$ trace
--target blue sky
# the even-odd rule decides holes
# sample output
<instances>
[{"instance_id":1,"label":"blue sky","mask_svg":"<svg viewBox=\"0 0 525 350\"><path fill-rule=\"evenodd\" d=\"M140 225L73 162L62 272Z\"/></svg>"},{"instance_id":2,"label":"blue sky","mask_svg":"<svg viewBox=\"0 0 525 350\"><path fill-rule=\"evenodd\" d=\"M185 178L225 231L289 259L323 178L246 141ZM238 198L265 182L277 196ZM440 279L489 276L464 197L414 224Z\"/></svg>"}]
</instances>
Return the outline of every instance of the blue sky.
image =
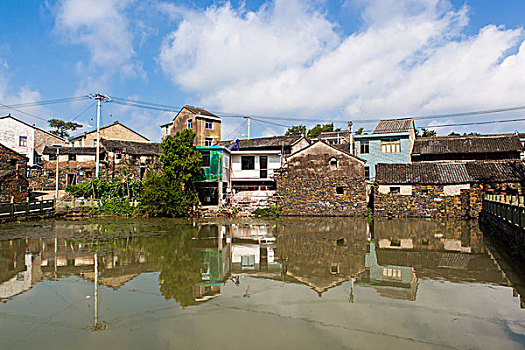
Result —
<instances>
[{"instance_id":1,"label":"blue sky","mask_svg":"<svg viewBox=\"0 0 525 350\"><path fill-rule=\"evenodd\" d=\"M281 134L286 128L275 124L287 125L298 124L289 118L304 119L303 124L314 125L316 120L331 120L341 127L350 119L356 127L373 128L374 122L359 122L365 120L393 117L441 114L525 105L525 51L523 23L525 1L389 0L316 0L232 1L79 0L45 1L27 0L3 2L0 15L4 30L0 31L0 103L7 105L76 96L99 92L114 96L175 106L196 105L218 112L261 116L252 125L252 135L260 136ZM103 107L103 123L121 120L156 141L160 135L159 125L170 120L172 113L133 108L110 103ZM71 120L92 103L88 100L73 103L22 108L26 112L43 119L39 119L3 108L1 114L11 113L29 122L45 127L44 119L55 117ZM423 126L523 117L524 111L489 115L421 120L416 125ZM525 122L473 126L437 127L441 135L451 131L510 132L525 128ZM224 118L223 137L243 137L246 131L243 118ZM92 108L76 119L87 127L93 124L96 109ZM283 119L264 119L269 116Z\"/></svg>"}]
</instances>

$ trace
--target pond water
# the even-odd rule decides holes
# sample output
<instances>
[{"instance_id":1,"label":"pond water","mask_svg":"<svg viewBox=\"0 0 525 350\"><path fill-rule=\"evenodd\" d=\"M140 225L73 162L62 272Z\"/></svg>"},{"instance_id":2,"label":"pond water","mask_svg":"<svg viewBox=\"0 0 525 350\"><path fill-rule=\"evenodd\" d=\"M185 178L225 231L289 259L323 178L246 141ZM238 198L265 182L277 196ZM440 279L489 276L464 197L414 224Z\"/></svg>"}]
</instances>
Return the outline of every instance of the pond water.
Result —
<instances>
[{"instance_id":1,"label":"pond water","mask_svg":"<svg viewBox=\"0 0 525 350\"><path fill-rule=\"evenodd\" d=\"M377 221L371 227L366 220L345 218L297 219L272 220L245 219L187 220L117 220L37 222L2 225L0 231L0 349L121 349L193 348L262 349L302 348L311 349L385 348L520 349L525 347L524 271L492 237L484 237L476 221L394 220Z\"/></svg>"}]
</instances>

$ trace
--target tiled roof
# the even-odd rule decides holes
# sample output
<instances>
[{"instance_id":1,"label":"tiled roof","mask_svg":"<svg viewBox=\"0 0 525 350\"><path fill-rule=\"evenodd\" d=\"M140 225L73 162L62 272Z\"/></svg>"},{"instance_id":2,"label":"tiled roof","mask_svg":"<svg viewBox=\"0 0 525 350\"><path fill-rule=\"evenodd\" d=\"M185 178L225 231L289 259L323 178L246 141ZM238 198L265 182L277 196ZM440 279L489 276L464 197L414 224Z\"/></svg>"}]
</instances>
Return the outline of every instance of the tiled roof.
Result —
<instances>
[{"instance_id":1,"label":"tiled roof","mask_svg":"<svg viewBox=\"0 0 525 350\"><path fill-rule=\"evenodd\" d=\"M376 182L380 184L453 184L483 182L508 182L525 181L525 161L505 161L503 162L476 162L454 163L423 163L401 164L376 164Z\"/></svg>"},{"instance_id":2,"label":"tiled roof","mask_svg":"<svg viewBox=\"0 0 525 350\"><path fill-rule=\"evenodd\" d=\"M349 143L345 143L341 144L337 144L329 145L339 150L349 154L352 155L351 148L351 144Z\"/></svg>"},{"instance_id":3,"label":"tiled roof","mask_svg":"<svg viewBox=\"0 0 525 350\"><path fill-rule=\"evenodd\" d=\"M96 155L96 147L61 147L45 146L45 147L42 153L46 155L52 155L57 154L57 149L60 149L59 154L62 155L70 154L83 155ZM101 150L101 154L102 152L104 150Z\"/></svg>"},{"instance_id":4,"label":"tiled roof","mask_svg":"<svg viewBox=\"0 0 525 350\"><path fill-rule=\"evenodd\" d=\"M202 115L206 116L217 117L218 119L218 116L202 108L186 105L182 108L185 108L189 110L191 112L197 115Z\"/></svg>"},{"instance_id":5,"label":"tiled roof","mask_svg":"<svg viewBox=\"0 0 525 350\"><path fill-rule=\"evenodd\" d=\"M379 121L377 125L372 134L376 134L395 133L408 132L414 129L414 123L412 118L406 118L402 119L398 119L384 120Z\"/></svg>"},{"instance_id":6,"label":"tiled roof","mask_svg":"<svg viewBox=\"0 0 525 350\"><path fill-rule=\"evenodd\" d=\"M125 128L138 135L148 141L149 141L149 139L145 137L145 136L125 125L121 123L118 120L110 124L103 126L100 127L100 130L111 127L115 125L120 125ZM86 135L98 131L96 130L98 129L94 128L79 134L75 135L68 138L69 141L84 137Z\"/></svg>"},{"instance_id":7,"label":"tiled roof","mask_svg":"<svg viewBox=\"0 0 525 350\"><path fill-rule=\"evenodd\" d=\"M0 170L0 179L4 179L3 178L12 174L16 172L13 170Z\"/></svg>"},{"instance_id":8,"label":"tiled roof","mask_svg":"<svg viewBox=\"0 0 525 350\"><path fill-rule=\"evenodd\" d=\"M29 161L29 158L19 153L4 145L0 143L0 147L5 149L6 150L10 153L22 160Z\"/></svg>"},{"instance_id":9,"label":"tiled roof","mask_svg":"<svg viewBox=\"0 0 525 350\"><path fill-rule=\"evenodd\" d=\"M9 114L9 115L1 117L0 118L1 119L10 118L16 121L32 128L40 131L45 133L62 141L65 141L65 138L61 137L43 129L38 127L35 124L31 125L21 120L14 117Z\"/></svg>"},{"instance_id":10,"label":"tiled roof","mask_svg":"<svg viewBox=\"0 0 525 350\"><path fill-rule=\"evenodd\" d=\"M482 135L430 137L416 139L414 145L412 153L416 155L443 154L476 153L491 153L515 151L521 151L523 147L517 134L506 134L502 135Z\"/></svg>"},{"instance_id":11,"label":"tiled roof","mask_svg":"<svg viewBox=\"0 0 525 350\"><path fill-rule=\"evenodd\" d=\"M132 141L114 140L109 140L101 139L101 145L106 151L111 152L115 152L133 155L156 155L160 154L160 143L149 143Z\"/></svg>"},{"instance_id":12,"label":"tiled roof","mask_svg":"<svg viewBox=\"0 0 525 350\"><path fill-rule=\"evenodd\" d=\"M292 145L303 137L300 135L294 135L292 136L280 136L272 137L258 138L246 140L239 140L239 147L242 151L242 149L267 148L288 147ZM220 141L216 143L218 146L222 146L229 147L234 141Z\"/></svg>"}]
</instances>

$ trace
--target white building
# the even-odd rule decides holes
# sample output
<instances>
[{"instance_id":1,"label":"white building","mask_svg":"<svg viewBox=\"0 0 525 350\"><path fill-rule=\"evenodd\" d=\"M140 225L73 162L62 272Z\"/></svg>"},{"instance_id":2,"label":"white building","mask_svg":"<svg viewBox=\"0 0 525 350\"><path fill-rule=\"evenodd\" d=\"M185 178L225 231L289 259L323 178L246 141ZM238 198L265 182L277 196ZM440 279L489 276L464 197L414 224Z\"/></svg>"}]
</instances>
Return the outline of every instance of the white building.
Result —
<instances>
[{"instance_id":1,"label":"white building","mask_svg":"<svg viewBox=\"0 0 525 350\"><path fill-rule=\"evenodd\" d=\"M0 117L0 143L13 150L25 156L29 159L28 166L42 165L42 153L46 145L48 146L57 145L65 145L66 140L37 127L24 122L9 115L8 116Z\"/></svg>"}]
</instances>

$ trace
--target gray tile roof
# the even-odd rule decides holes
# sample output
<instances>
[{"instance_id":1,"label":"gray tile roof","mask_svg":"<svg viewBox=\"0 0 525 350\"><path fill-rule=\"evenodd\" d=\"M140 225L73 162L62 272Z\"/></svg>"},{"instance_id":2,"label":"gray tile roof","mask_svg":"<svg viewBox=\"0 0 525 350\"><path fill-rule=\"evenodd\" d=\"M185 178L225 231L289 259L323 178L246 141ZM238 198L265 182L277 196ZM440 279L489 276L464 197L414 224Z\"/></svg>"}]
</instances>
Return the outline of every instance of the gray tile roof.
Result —
<instances>
[{"instance_id":1,"label":"gray tile roof","mask_svg":"<svg viewBox=\"0 0 525 350\"><path fill-rule=\"evenodd\" d=\"M376 182L379 184L452 184L486 182L510 182L525 181L525 161L503 161L501 162L476 162L454 163L423 163L401 164L376 164Z\"/></svg>"},{"instance_id":2,"label":"gray tile roof","mask_svg":"<svg viewBox=\"0 0 525 350\"><path fill-rule=\"evenodd\" d=\"M246 140L240 140L239 143L240 150L245 149L255 149L259 148L264 149L271 148L288 147L292 145L299 140L303 136L299 135L295 135L291 136L280 136L272 137L258 138ZM231 140L229 141L220 141L216 143L219 146L229 147L235 141Z\"/></svg>"},{"instance_id":3,"label":"gray tile roof","mask_svg":"<svg viewBox=\"0 0 525 350\"><path fill-rule=\"evenodd\" d=\"M451 136L435 137L417 138L414 143L412 154L417 155L444 154L477 153L493 153L515 151L521 151L523 147L517 134L505 134L503 135Z\"/></svg>"},{"instance_id":4,"label":"gray tile roof","mask_svg":"<svg viewBox=\"0 0 525 350\"><path fill-rule=\"evenodd\" d=\"M182 108L186 108L187 109L194 114L199 115L209 116L218 118L218 116L202 108L186 105Z\"/></svg>"},{"instance_id":5,"label":"gray tile roof","mask_svg":"<svg viewBox=\"0 0 525 350\"><path fill-rule=\"evenodd\" d=\"M59 154L62 155L70 154L83 155L96 155L96 147L61 147L45 146L45 147L42 153L46 155L52 155L57 154L57 149L60 149ZM101 154L103 152L102 148L101 150Z\"/></svg>"},{"instance_id":6,"label":"gray tile roof","mask_svg":"<svg viewBox=\"0 0 525 350\"><path fill-rule=\"evenodd\" d=\"M383 120L379 121L377 125L372 134L381 134L394 133L409 132L414 129L414 123L412 118L402 118L404 119L399 119Z\"/></svg>"},{"instance_id":7,"label":"gray tile roof","mask_svg":"<svg viewBox=\"0 0 525 350\"><path fill-rule=\"evenodd\" d=\"M159 143L149 143L132 141L114 140L109 140L101 139L101 145L106 151L116 153L120 153L134 155L159 155L161 152Z\"/></svg>"},{"instance_id":8,"label":"gray tile roof","mask_svg":"<svg viewBox=\"0 0 525 350\"><path fill-rule=\"evenodd\" d=\"M317 137L320 138L339 137L345 137L352 132L348 130L341 130L341 131L323 132Z\"/></svg>"}]
</instances>

